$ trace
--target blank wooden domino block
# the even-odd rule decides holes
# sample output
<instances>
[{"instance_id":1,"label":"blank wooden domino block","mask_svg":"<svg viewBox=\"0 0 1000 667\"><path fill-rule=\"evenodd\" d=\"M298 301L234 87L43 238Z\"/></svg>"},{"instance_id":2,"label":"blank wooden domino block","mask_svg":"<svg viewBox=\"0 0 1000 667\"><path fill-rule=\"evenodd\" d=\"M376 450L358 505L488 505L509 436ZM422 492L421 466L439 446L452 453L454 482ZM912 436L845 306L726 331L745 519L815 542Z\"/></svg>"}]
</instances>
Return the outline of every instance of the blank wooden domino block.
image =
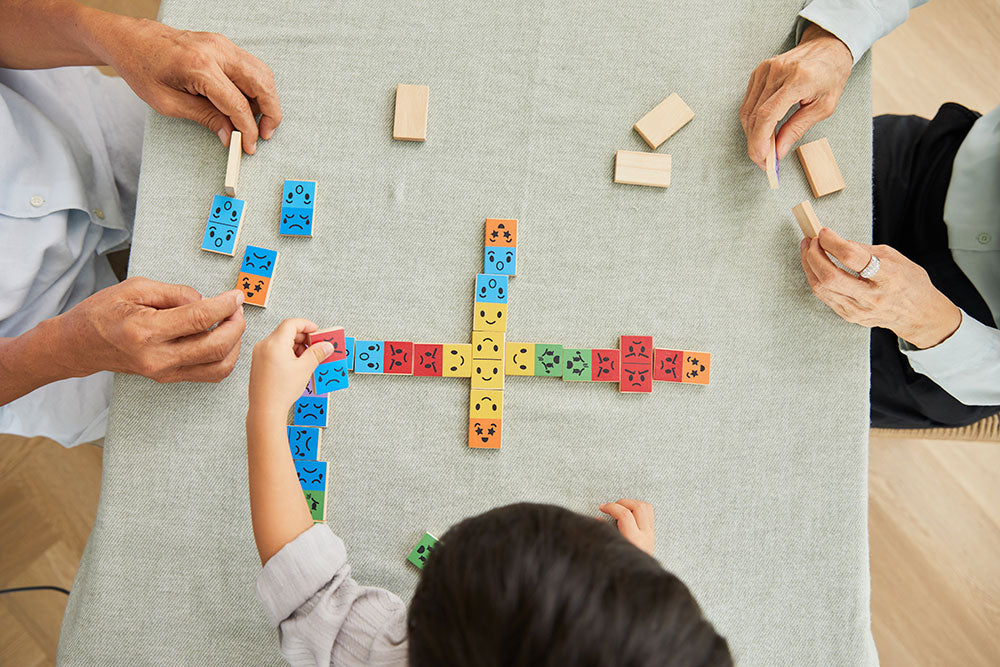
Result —
<instances>
[{"instance_id":1,"label":"blank wooden domino block","mask_svg":"<svg viewBox=\"0 0 1000 667\"><path fill-rule=\"evenodd\" d=\"M239 177L240 167L242 152L241 132L235 130L231 132L225 181L225 193L229 196L235 196Z\"/></svg>"},{"instance_id":2,"label":"blank wooden domino block","mask_svg":"<svg viewBox=\"0 0 1000 667\"><path fill-rule=\"evenodd\" d=\"M635 123L634 129L646 142L652 149L656 149L679 129L694 118L695 114L681 98L675 92L665 99Z\"/></svg>"},{"instance_id":3,"label":"blank wooden domino block","mask_svg":"<svg viewBox=\"0 0 1000 667\"><path fill-rule=\"evenodd\" d=\"M470 418L469 423L469 429L468 446L471 448L479 448L500 449L502 441L502 421L499 419L482 419Z\"/></svg>"},{"instance_id":4,"label":"blank wooden domino block","mask_svg":"<svg viewBox=\"0 0 1000 667\"><path fill-rule=\"evenodd\" d=\"M844 189L845 183L826 137L797 147L797 154L813 193L816 198Z\"/></svg>"},{"instance_id":5,"label":"blank wooden domino block","mask_svg":"<svg viewBox=\"0 0 1000 667\"><path fill-rule=\"evenodd\" d=\"M693 383L705 385L709 384L710 376L711 357L710 353L685 351L683 363L683 383Z\"/></svg>"},{"instance_id":6,"label":"blank wooden domino block","mask_svg":"<svg viewBox=\"0 0 1000 667\"><path fill-rule=\"evenodd\" d=\"M817 238L821 230L822 226L812 207L810 202L807 200L793 207L793 212L797 220L804 235L809 238Z\"/></svg>"},{"instance_id":7,"label":"blank wooden domino block","mask_svg":"<svg viewBox=\"0 0 1000 667\"><path fill-rule=\"evenodd\" d=\"M429 97L429 87L422 85L399 84L397 88L393 132L393 138L397 140L425 142Z\"/></svg>"},{"instance_id":8,"label":"blank wooden domino block","mask_svg":"<svg viewBox=\"0 0 1000 667\"><path fill-rule=\"evenodd\" d=\"M534 355L535 347L534 343L518 343L512 342L506 344L506 348L505 373L511 375L530 376L534 376Z\"/></svg>"},{"instance_id":9,"label":"blank wooden domino block","mask_svg":"<svg viewBox=\"0 0 1000 667\"><path fill-rule=\"evenodd\" d=\"M472 344L444 344L442 347L442 371L441 375L444 377L470 377L471 373L472 357Z\"/></svg>"},{"instance_id":10,"label":"blank wooden domino block","mask_svg":"<svg viewBox=\"0 0 1000 667\"><path fill-rule=\"evenodd\" d=\"M779 187L776 146L775 143L775 135L771 134L769 150L765 160L766 164L766 173L768 180L770 189L775 191Z\"/></svg>"},{"instance_id":11,"label":"blank wooden domino block","mask_svg":"<svg viewBox=\"0 0 1000 667\"><path fill-rule=\"evenodd\" d=\"M490 419L502 419L503 392L500 390L481 390L473 389L470 393L470 409L469 418Z\"/></svg>"},{"instance_id":12,"label":"blank wooden domino block","mask_svg":"<svg viewBox=\"0 0 1000 667\"><path fill-rule=\"evenodd\" d=\"M616 152L614 183L649 186L665 188L670 186L671 158L670 154L660 154L620 150Z\"/></svg>"}]
</instances>

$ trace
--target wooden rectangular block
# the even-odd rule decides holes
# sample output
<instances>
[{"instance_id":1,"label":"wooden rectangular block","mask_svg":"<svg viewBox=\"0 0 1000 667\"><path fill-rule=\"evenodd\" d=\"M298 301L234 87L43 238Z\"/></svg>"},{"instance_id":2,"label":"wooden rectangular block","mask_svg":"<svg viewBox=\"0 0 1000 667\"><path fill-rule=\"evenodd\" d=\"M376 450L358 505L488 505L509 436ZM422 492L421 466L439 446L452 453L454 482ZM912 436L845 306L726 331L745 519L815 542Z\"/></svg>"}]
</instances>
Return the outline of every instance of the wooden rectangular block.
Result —
<instances>
[{"instance_id":1,"label":"wooden rectangular block","mask_svg":"<svg viewBox=\"0 0 1000 667\"><path fill-rule=\"evenodd\" d=\"M793 207L793 212L804 235L809 238L818 238L822 225L818 219L810 202L807 200Z\"/></svg>"},{"instance_id":2,"label":"wooden rectangular block","mask_svg":"<svg viewBox=\"0 0 1000 667\"><path fill-rule=\"evenodd\" d=\"M317 182L302 180L284 180L279 221L279 234L287 236L312 237L315 224L315 202Z\"/></svg>"},{"instance_id":3,"label":"wooden rectangular block","mask_svg":"<svg viewBox=\"0 0 1000 667\"><path fill-rule=\"evenodd\" d=\"M652 393L653 350L652 336L622 336L620 341L622 372L620 383L620 391L626 393Z\"/></svg>"},{"instance_id":4,"label":"wooden rectangular block","mask_svg":"<svg viewBox=\"0 0 1000 667\"><path fill-rule=\"evenodd\" d=\"M384 356L384 373L412 375L414 366L414 354L413 350L414 346L413 342L397 341L385 341Z\"/></svg>"},{"instance_id":5,"label":"wooden rectangular block","mask_svg":"<svg viewBox=\"0 0 1000 667\"><path fill-rule=\"evenodd\" d=\"M415 343L413 352L415 361L414 366L413 375L418 376L422 376L441 377L443 368L443 345L439 344L433 344Z\"/></svg>"},{"instance_id":6,"label":"wooden rectangular block","mask_svg":"<svg viewBox=\"0 0 1000 667\"><path fill-rule=\"evenodd\" d=\"M385 341L357 340L355 343L355 356L354 373L384 373L385 349Z\"/></svg>"},{"instance_id":7,"label":"wooden rectangular block","mask_svg":"<svg viewBox=\"0 0 1000 667\"><path fill-rule=\"evenodd\" d=\"M620 150L616 152L614 182L618 183L666 188L670 185L671 155Z\"/></svg>"},{"instance_id":8,"label":"wooden rectangular block","mask_svg":"<svg viewBox=\"0 0 1000 667\"><path fill-rule=\"evenodd\" d=\"M279 255L277 251L251 245L247 245L245 249L243 261L240 267L240 272L253 275L269 278L273 277Z\"/></svg>"},{"instance_id":9,"label":"wooden rectangular block","mask_svg":"<svg viewBox=\"0 0 1000 667\"><path fill-rule=\"evenodd\" d=\"M332 327L307 334L307 343L311 346L319 342L328 342L333 345L333 352L321 363L325 363L346 359L347 355L345 331L343 327Z\"/></svg>"},{"instance_id":10,"label":"wooden rectangular block","mask_svg":"<svg viewBox=\"0 0 1000 667\"><path fill-rule=\"evenodd\" d=\"M325 491L326 487L327 464L325 461L293 460L298 478L301 486L303 490Z\"/></svg>"},{"instance_id":11,"label":"wooden rectangular block","mask_svg":"<svg viewBox=\"0 0 1000 667\"><path fill-rule=\"evenodd\" d=\"M468 446L471 448L481 448L500 449L502 442L502 421L499 419L482 419L470 418L469 425Z\"/></svg>"},{"instance_id":12,"label":"wooden rectangular block","mask_svg":"<svg viewBox=\"0 0 1000 667\"><path fill-rule=\"evenodd\" d=\"M473 331L472 356L475 359L491 359L502 360L504 357L504 341L505 334L501 332L477 331Z\"/></svg>"},{"instance_id":13,"label":"wooden rectangular block","mask_svg":"<svg viewBox=\"0 0 1000 667\"><path fill-rule=\"evenodd\" d=\"M474 331L491 332L505 332L507 328L507 312L508 304L504 303L496 303L476 302L474 312L474 323L473 327Z\"/></svg>"},{"instance_id":14,"label":"wooden rectangular block","mask_svg":"<svg viewBox=\"0 0 1000 667\"><path fill-rule=\"evenodd\" d=\"M269 292L271 284L271 278L240 272L237 281L237 288L244 292L245 299L243 303L261 307L266 307L269 299Z\"/></svg>"},{"instance_id":15,"label":"wooden rectangular block","mask_svg":"<svg viewBox=\"0 0 1000 667\"><path fill-rule=\"evenodd\" d=\"M634 129L654 151L658 147L684 125L694 118L695 114L680 97L677 93L672 93L634 124Z\"/></svg>"},{"instance_id":16,"label":"wooden rectangular block","mask_svg":"<svg viewBox=\"0 0 1000 667\"><path fill-rule=\"evenodd\" d=\"M422 570L429 556L438 543L437 539L429 533L425 533L418 543L410 553L407 558L410 563Z\"/></svg>"},{"instance_id":17,"label":"wooden rectangular block","mask_svg":"<svg viewBox=\"0 0 1000 667\"><path fill-rule=\"evenodd\" d=\"M442 354L443 360L441 373L443 377L470 377L471 373L472 359L472 344L444 344L442 347Z\"/></svg>"},{"instance_id":18,"label":"wooden rectangular block","mask_svg":"<svg viewBox=\"0 0 1000 667\"><path fill-rule=\"evenodd\" d=\"M563 349L561 345L555 344L538 344L536 343L534 347L534 375L537 377L541 376L548 377L562 377L563 369L562 357L563 353Z\"/></svg>"},{"instance_id":19,"label":"wooden rectangular block","mask_svg":"<svg viewBox=\"0 0 1000 667\"><path fill-rule=\"evenodd\" d=\"M503 247L517 247L517 231L518 219L495 219L487 218L485 222L485 233L484 246Z\"/></svg>"},{"instance_id":20,"label":"wooden rectangular block","mask_svg":"<svg viewBox=\"0 0 1000 667\"><path fill-rule=\"evenodd\" d=\"M766 173L768 180L770 189L775 190L779 188L778 167L777 156L775 142L775 136L773 133L770 138L770 143L769 152L766 157Z\"/></svg>"},{"instance_id":21,"label":"wooden rectangular block","mask_svg":"<svg viewBox=\"0 0 1000 667\"><path fill-rule=\"evenodd\" d=\"M534 359L535 345L532 343L518 343L512 342L506 344L505 373L510 375L529 376L534 376Z\"/></svg>"},{"instance_id":22,"label":"wooden rectangular block","mask_svg":"<svg viewBox=\"0 0 1000 667\"><path fill-rule=\"evenodd\" d=\"M326 520L325 491L313 490L304 490L305 498L314 522L321 522Z\"/></svg>"},{"instance_id":23,"label":"wooden rectangular block","mask_svg":"<svg viewBox=\"0 0 1000 667\"><path fill-rule=\"evenodd\" d=\"M235 196L239 177L241 159L242 153L242 137L241 132L235 130L231 132L224 186L225 192L228 196Z\"/></svg>"},{"instance_id":24,"label":"wooden rectangular block","mask_svg":"<svg viewBox=\"0 0 1000 667\"><path fill-rule=\"evenodd\" d=\"M338 390L347 389L349 386L349 380L347 362L346 358L329 362L325 362L318 365L314 371L313 376L313 385L316 395L325 395Z\"/></svg>"},{"instance_id":25,"label":"wooden rectangular block","mask_svg":"<svg viewBox=\"0 0 1000 667\"><path fill-rule=\"evenodd\" d=\"M617 349L592 349L592 381L620 382L621 367L620 363L621 355L621 351Z\"/></svg>"},{"instance_id":26,"label":"wooden rectangular block","mask_svg":"<svg viewBox=\"0 0 1000 667\"><path fill-rule=\"evenodd\" d=\"M297 426L303 426L326 427L328 423L328 397L324 396L320 396L312 397L302 396L293 403L293 410L292 425Z\"/></svg>"},{"instance_id":27,"label":"wooden rectangular block","mask_svg":"<svg viewBox=\"0 0 1000 667\"><path fill-rule=\"evenodd\" d=\"M657 381L680 382L682 379L683 365L683 351L655 348L654 355L653 380Z\"/></svg>"},{"instance_id":28,"label":"wooden rectangular block","mask_svg":"<svg viewBox=\"0 0 1000 667\"><path fill-rule=\"evenodd\" d=\"M492 389L503 390L504 386L504 361L493 359L473 359L471 379L471 387L474 389Z\"/></svg>"},{"instance_id":29,"label":"wooden rectangular block","mask_svg":"<svg viewBox=\"0 0 1000 667\"><path fill-rule=\"evenodd\" d=\"M500 390L481 390L473 389L470 393L470 411L469 415L470 419L502 419L503 392Z\"/></svg>"},{"instance_id":30,"label":"wooden rectangular block","mask_svg":"<svg viewBox=\"0 0 1000 667\"><path fill-rule=\"evenodd\" d=\"M234 256L245 208L245 202L239 199L214 195L212 205L203 237L202 250Z\"/></svg>"},{"instance_id":31,"label":"wooden rectangular block","mask_svg":"<svg viewBox=\"0 0 1000 667\"><path fill-rule=\"evenodd\" d=\"M586 381L588 382L592 380L592 349L564 348L562 357L563 361L563 370L562 375L564 381Z\"/></svg>"},{"instance_id":32,"label":"wooden rectangular block","mask_svg":"<svg viewBox=\"0 0 1000 667\"><path fill-rule=\"evenodd\" d=\"M710 378L711 355L709 353L685 351L683 365L683 383L693 383L705 385L709 384Z\"/></svg>"},{"instance_id":33,"label":"wooden rectangular block","mask_svg":"<svg viewBox=\"0 0 1000 667\"><path fill-rule=\"evenodd\" d=\"M422 142L426 140L426 132L429 96L429 87L424 85L397 84L393 132L393 139L408 141L418 141Z\"/></svg>"},{"instance_id":34,"label":"wooden rectangular block","mask_svg":"<svg viewBox=\"0 0 1000 667\"><path fill-rule=\"evenodd\" d=\"M321 448L321 437L322 429L318 427L288 426L286 427L290 448L293 459L307 460L311 459L314 460L318 459Z\"/></svg>"},{"instance_id":35,"label":"wooden rectangular block","mask_svg":"<svg viewBox=\"0 0 1000 667\"><path fill-rule=\"evenodd\" d=\"M845 183L826 137L797 147L797 154L813 193L815 197L821 197L845 188Z\"/></svg>"}]
</instances>

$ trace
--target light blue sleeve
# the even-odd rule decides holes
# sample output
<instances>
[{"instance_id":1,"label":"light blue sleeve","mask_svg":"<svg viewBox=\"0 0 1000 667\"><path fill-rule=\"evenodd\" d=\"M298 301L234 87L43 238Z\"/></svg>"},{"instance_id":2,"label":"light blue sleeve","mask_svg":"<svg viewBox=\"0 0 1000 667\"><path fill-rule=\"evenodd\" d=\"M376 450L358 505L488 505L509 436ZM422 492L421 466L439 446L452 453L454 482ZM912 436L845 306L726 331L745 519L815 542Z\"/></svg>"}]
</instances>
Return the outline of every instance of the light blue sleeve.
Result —
<instances>
[{"instance_id":1,"label":"light blue sleeve","mask_svg":"<svg viewBox=\"0 0 1000 667\"><path fill-rule=\"evenodd\" d=\"M852 54L855 64L878 39L886 35L906 21L910 10L927 2L929 0L813 0L799 14L796 29L796 44L800 39L807 22L814 23L833 34L847 45Z\"/></svg>"},{"instance_id":2,"label":"light blue sleeve","mask_svg":"<svg viewBox=\"0 0 1000 667\"><path fill-rule=\"evenodd\" d=\"M986 326L962 311L962 323L954 334L937 346L921 350L900 339L899 344L900 351L908 357L911 367L917 372L927 376L962 403L969 405L1000 405L1000 330Z\"/></svg>"}]
</instances>

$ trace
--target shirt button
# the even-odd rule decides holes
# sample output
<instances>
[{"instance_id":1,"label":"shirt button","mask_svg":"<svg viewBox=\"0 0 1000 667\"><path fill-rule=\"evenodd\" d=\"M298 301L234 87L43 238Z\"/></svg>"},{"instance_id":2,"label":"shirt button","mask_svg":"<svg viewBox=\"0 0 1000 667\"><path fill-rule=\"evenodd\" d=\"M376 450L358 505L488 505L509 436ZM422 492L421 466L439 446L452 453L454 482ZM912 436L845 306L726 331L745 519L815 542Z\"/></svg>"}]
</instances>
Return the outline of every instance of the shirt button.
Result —
<instances>
[{"instance_id":1,"label":"shirt button","mask_svg":"<svg viewBox=\"0 0 1000 667\"><path fill-rule=\"evenodd\" d=\"M102 220L106 217L102 209L98 208L92 211L93 215Z\"/></svg>"},{"instance_id":2,"label":"shirt button","mask_svg":"<svg viewBox=\"0 0 1000 667\"><path fill-rule=\"evenodd\" d=\"M29 200L31 205L36 208L42 206L45 202L44 196L38 195L34 195Z\"/></svg>"},{"instance_id":3,"label":"shirt button","mask_svg":"<svg viewBox=\"0 0 1000 667\"><path fill-rule=\"evenodd\" d=\"M978 242L983 245L988 244L991 240L991 235L985 232L979 234L977 238Z\"/></svg>"}]
</instances>

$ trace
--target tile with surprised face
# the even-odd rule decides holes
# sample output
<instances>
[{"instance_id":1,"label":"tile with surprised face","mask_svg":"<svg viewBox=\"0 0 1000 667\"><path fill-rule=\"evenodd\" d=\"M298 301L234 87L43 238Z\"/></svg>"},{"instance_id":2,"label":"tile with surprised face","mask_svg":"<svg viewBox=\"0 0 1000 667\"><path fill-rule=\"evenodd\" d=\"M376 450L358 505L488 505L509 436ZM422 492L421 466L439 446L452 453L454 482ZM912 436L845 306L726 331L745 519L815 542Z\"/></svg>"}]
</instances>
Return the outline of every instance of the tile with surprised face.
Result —
<instances>
[{"instance_id":1,"label":"tile with surprised face","mask_svg":"<svg viewBox=\"0 0 1000 667\"><path fill-rule=\"evenodd\" d=\"M355 356L354 373L383 373L384 351L384 341L369 341L357 340L355 343Z\"/></svg>"},{"instance_id":2,"label":"tile with surprised face","mask_svg":"<svg viewBox=\"0 0 1000 667\"><path fill-rule=\"evenodd\" d=\"M516 273L516 255L517 249L513 247L497 247L487 246L484 250L484 274L504 274L513 277Z\"/></svg>"},{"instance_id":3,"label":"tile with surprised face","mask_svg":"<svg viewBox=\"0 0 1000 667\"><path fill-rule=\"evenodd\" d=\"M495 274L477 274L475 300L478 303L489 303L506 304L508 300L509 277L505 275Z\"/></svg>"},{"instance_id":4,"label":"tile with surprised face","mask_svg":"<svg viewBox=\"0 0 1000 667\"><path fill-rule=\"evenodd\" d=\"M245 205L245 201L233 198L215 195L203 238L201 249L212 252L233 256L235 252L235 247L237 243Z\"/></svg>"}]
</instances>

